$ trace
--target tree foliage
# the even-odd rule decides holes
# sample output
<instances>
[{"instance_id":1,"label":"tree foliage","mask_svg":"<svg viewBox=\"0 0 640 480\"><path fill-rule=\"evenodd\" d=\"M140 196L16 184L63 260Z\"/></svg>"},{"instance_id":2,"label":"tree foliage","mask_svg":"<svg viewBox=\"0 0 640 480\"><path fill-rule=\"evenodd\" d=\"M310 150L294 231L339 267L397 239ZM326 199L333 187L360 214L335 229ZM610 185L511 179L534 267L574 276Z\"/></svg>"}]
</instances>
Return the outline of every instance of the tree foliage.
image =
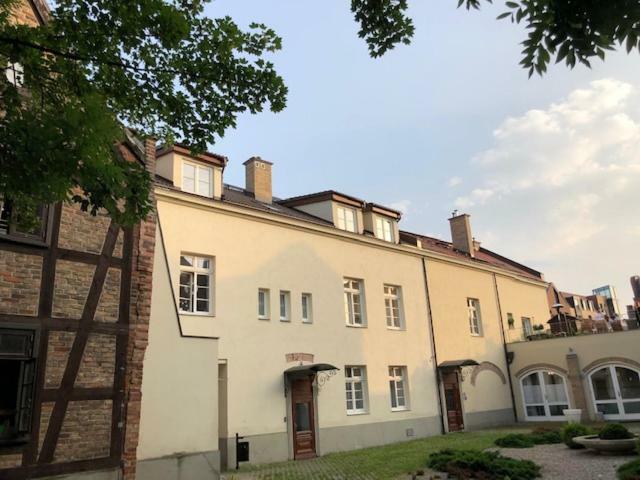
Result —
<instances>
[{"instance_id":1,"label":"tree foliage","mask_svg":"<svg viewBox=\"0 0 640 480\"><path fill-rule=\"evenodd\" d=\"M579 62L589 67L594 56L604 60L606 52L620 46L630 52L636 48L640 51L640 0L513 0L504 2L506 10L497 19L509 19L513 22L524 24L528 36L522 42L523 47L521 64L532 76L533 72L543 76L552 58L557 62L564 61L571 69ZM405 0L352 0L352 10L361 26L360 35L367 43L372 57L380 56L399 43L409 44L414 31L412 22L407 14L408 6ZM480 8L483 1L492 2L492 0L458 0L458 7L464 7L468 10Z\"/></svg>"},{"instance_id":2,"label":"tree foliage","mask_svg":"<svg viewBox=\"0 0 640 480\"><path fill-rule=\"evenodd\" d=\"M0 195L22 209L24 217L38 205L65 199L76 201L94 213L103 207L121 224L133 223L149 213L150 177L140 164L124 161L113 146L123 139L123 124L143 135L153 135L164 140L187 142L197 153L235 126L238 113L259 112L268 105L273 112L284 108L287 91L283 81L266 57L281 48L281 39L265 25L253 24L244 32L228 17L213 19L203 15L205 0L58 0L48 22L42 26L18 25L11 21L11 13L18 0L0 0L0 63L18 66L18 75L0 76Z\"/></svg>"}]
</instances>

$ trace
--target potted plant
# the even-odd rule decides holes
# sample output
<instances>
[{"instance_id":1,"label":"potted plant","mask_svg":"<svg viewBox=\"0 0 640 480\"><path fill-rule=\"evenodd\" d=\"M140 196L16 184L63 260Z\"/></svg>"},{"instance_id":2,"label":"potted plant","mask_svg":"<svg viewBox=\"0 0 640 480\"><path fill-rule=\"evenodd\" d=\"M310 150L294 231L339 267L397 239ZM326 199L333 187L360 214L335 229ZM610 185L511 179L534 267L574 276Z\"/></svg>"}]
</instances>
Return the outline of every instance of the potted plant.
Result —
<instances>
[{"instance_id":1,"label":"potted plant","mask_svg":"<svg viewBox=\"0 0 640 480\"><path fill-rule=\"evenodd\" d=\"M622 453L634 451L638 437L632 433L625 427L620 424L614 423L606 425L597 435L590 435L575 437L573 441L587 448L595 450L602 453Z\"/></svg>"}]
</instances>

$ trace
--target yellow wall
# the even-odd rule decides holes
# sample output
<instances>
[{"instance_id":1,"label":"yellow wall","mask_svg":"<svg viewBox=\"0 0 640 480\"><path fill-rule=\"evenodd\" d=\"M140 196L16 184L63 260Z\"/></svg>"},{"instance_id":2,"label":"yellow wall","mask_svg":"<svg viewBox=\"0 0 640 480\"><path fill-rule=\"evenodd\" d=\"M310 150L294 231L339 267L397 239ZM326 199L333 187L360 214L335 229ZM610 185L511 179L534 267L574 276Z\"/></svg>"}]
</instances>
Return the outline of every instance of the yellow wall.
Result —
<instances>
[{"instance_id":1,"label":"yellow wall","mask_svg":"<svg viewBox=\"0 0 640 480\"><path fill-rule=\"evenodd\" d=\"M514 381L516 401L519 419L524 419L524 410L520 385L520 379L527 374L536 369L551 369L563 375L567 381L567 355L572 353L577 355L583 383L583 390L589 417L594 419L595 411L588 376L594 370L589 366L596 362L606 362L630 365L638 370L640 366L640 330L606 333L605 334L583 335L516 343L508 345L508 350L514 353L514 360L511 367ZM575 398L568 383L567 388L569 394L570 408L576 408Z\"/></svg>"},{"instance_id":2,"label":"yellow wall","mask_svg":"<svg viewBox=\"0 0 640 480\"><path fill-rule=\"evenodd\" d=\"M185 454L218 451L217 381L218 340L209 338L181 338L159 231L156 236L156 249L154 261L151 319L149 327L149 343L145 355L143 371L142 398L138 460L152 459L180 453Z\"/></svg>"},{"instance_id":3,"label":"yellow wall","mask_svg":"<svg viewBox=\"0 0 640 480\"><path fill-rule=\"evenodd\" d=\"M433 416L438 415L434 370L429 349L428 321L421 260L418 256L389 251L386 242L371 240L379 246L365 246L351 238L354 234L322 235L261 218L250 218L245 210L235 214L233 209L197 208L177 203L158 194L158 213L165 240L174 289L178 289L180 251L215 257L215 316L181 315L183 329L190 334L220 336L219 357L228 361L228 432L252 435L287 431L283 419L287 414L283 385L283 371L292 365L285 361L285 353L303 352L314 354L316 362L330 363L340 368L340 373L323 386L318 396L318 419L320 428ZM345 406L344 365L366 365L370 405L367 415L347 415ZM343 290L343 276L364 279L367 328L353 328L345 325ZM392 412L390 406L387 371L390 365L408 366L411 409L405 412ZM384 283L402 286L406 331L393 331L386 328L383 292ZM269 288L271 293L271 319L267 321L257 319L257 293L259 288ZM292 322L280 322L278 312L278 290L291 291ZM302 324L300 298L302 292L312 294L314 324ZM212 366L200 365L204 371Z\"/></svg>"},{"instance_id":4,"label":"yellow wall","mask_svg":"<svg viewBox=\"0 0 640 480\"><path fill-rule=\"evenodd\" d=\"M506 377L507 373L498 307L493 280L493 274L466 267L428 259L427 264L427 271L438 362L471 359L477 362L490 362L498 366ZM465 413L512 408L508 384L503 384L493 372L482 372L475 387L468 381L472 368L464 367L462 387L463 396L463 408ZM467 298L479 299L482 321L482 336L475 336L470 333ZM542 290L543 299L547 294Z\"/></svg>"}]
</instances>

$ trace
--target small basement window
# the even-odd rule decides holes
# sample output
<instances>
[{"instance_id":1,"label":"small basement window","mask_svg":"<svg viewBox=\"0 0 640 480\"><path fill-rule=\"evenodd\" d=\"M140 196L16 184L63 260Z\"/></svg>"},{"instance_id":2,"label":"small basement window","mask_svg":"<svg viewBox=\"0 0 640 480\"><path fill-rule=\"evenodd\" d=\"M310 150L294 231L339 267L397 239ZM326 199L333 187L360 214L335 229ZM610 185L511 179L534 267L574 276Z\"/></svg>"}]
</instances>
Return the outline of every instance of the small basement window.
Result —
<instances>
[{"instance_id":1,"label":"small basement window","mask_svg":"<svg viewBox=\"0 0 640 480\"><path fill-rule=\"evenodd\" d=\"M24 443L28 441L31 428L31 423L35 382L35 330L19 329L0 329L0 370L3 374L0 378L0 445L7 444Z\"/></svg>"}]
</instances>

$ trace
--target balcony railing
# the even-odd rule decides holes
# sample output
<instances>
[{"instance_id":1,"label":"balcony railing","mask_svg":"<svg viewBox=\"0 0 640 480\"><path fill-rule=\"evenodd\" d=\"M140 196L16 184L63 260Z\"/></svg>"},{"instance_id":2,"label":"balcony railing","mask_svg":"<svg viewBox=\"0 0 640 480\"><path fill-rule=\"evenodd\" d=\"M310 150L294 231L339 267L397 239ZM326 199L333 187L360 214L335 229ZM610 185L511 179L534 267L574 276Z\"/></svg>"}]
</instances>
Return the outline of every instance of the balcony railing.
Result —
<instances>
[{"instance_id":1,"label":"balcony railing","mask_svg":"<svg viewBox=\"0 0 640 480\"><path fill-rule=\"evenodd\" d=\"M553 338L561 338L563 337L612 333L616 332L636 330L640 329L640 322L636 319L607 321L603 320L596 321L587 319L583 320L577 319L573 319L563 322L561 317L560 321L551 325L535 325L530 328L517 329L513 328L508 328L506 338L507 343L543 340Z\"/></svg>"}]
</instances>

